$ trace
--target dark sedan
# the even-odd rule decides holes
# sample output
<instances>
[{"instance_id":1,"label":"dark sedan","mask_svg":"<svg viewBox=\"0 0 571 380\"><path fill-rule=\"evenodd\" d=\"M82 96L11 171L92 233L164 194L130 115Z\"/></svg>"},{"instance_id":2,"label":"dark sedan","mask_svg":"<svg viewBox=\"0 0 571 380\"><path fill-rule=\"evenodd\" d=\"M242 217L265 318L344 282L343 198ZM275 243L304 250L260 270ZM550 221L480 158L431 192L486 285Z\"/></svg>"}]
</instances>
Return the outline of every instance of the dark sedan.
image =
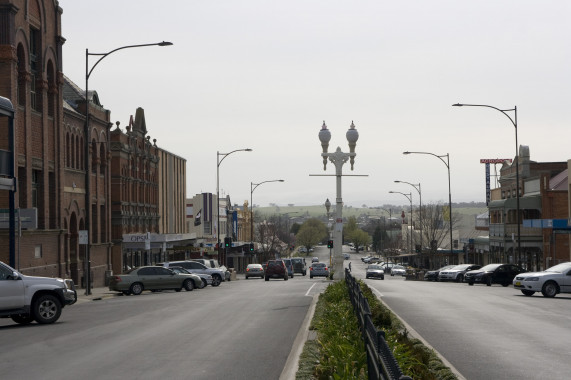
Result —
<instances>
[{"instance_id":1,"label":"dark sedan","mask_svg":"<svg viewBox=\"0 0 571 380\"><path fill-rule=\"evenodd\" d=\"M384 281L384 268L380 265L369 265L366 270L366 279L373 278L379 278Z\"/></svg>"},{"instance_id":2,"label":"dark sedan","mask_svg":"<svg viewBox=\"0 0 571 380\"><path fill-rule=\"evenodd\" d=\"M435 270L427 271L424 275L424 280L429 281L438 281L438 275L440 272L441 271L445 270L450 269L456 265L448 265Z\"/></svg>"},{"instance_id":3,"label":"dark sedan","mask_svg":"<svg viewBox=\"0 0 571 380\"><path fill-rule=\"evenodd\" d=\"M500 284L505 287L511 284L515 276L526 271L518 265L497 263L495 264L489 264L477 270L473 270L466 273L464 281L471 285L478 283L486 284L487 286L491 286L493 284Z\"/></svg>"}]
</instances>

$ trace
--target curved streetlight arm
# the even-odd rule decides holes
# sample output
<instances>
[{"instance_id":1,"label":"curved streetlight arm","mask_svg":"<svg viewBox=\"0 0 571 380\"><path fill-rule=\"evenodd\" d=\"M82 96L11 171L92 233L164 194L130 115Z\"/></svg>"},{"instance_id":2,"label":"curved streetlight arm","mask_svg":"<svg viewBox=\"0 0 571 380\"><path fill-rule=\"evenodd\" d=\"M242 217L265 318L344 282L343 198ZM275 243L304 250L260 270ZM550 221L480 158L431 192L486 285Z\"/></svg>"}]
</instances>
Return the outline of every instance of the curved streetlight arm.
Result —
<instances>
[{"instance_id":1,"label":"curved streetlight arm","mask_svg":"<svg viewBox=\"0 0 571 380\"><path fill-rule=\"evenodd\" d=\"M437 155L433 153L427 152L420 152L406 151L402 153L406 155L411 154L424 154L431 155L438 158L446 165L448 169L450 169L449 164L449 156L448 152L446 155ZM443 157L447 157L447 161L444 161Z\"/></svg>"},{"instance_id":2,"label":"curved streetlight arm","mask_svg":"<svg viewBox=\"0 0 571 380\"><path fill-rule=\"evenodd\" d=\"M421 193L420 188L420 183L418 184L414 184L409 182L397 180L393 181L396 183L403 183L408 184L416 189L420 196Z\"/></svg>"},{"instance_id":3,"label":"curved streetlight arm","mask_svg":"<svg viewBox=\"0 0 571 380\"><path fill-rule=\"evenodd\" d=\"M251 182L251 193L253 193L256 188L261 185L265 183L274 182L284 182L284 180L282 179L278 179L276 180L269 180L261 182L256 184L256 183Z\"/></svg>"},{"instance_id":4,"label":"curved streetlight arm","mask_svg":"<svg viewBox=\"0 0 571 380\"><path fill-rule=\"evenodd\" d=\"M485 107L494 109L500 112L506 116L508 118L515 128L517 128L517 105L516 107L515 105L513 109L500 109L496 107L488 105L470 104L465 104L458 103L451 105L453 106L460 107L464 106L477 107ZM515 120L511 118L509 114L506 113L511 111L514 111L515 115Z\"/></svg>"},{"instance_id":5,"label":"curved streetlight arm","mask_svg":"<svg viewBox=\"0 0 571 380\"><path fill-rule=\"evenodd\" d=\"M245 151L249 152L253 150L249 148L244 148L246 149L240 149L234 150L228 153L221 153L217 152L217 155L218 157L223 156L222 159L219 159L217 165L219 167L223 160L229 155L233 153L241 151Z\"/></svg>"},{"instance_id":6,"label":"curved streetlight arm","mask_svg":"<svg viewBox=\"0 0 571 380\"><path fill-rule=\"evenodd\" d=\"M397 193L401 194L406 197L409 201L410 202L412 202L412 193L404 193L396 191L389 191L389 193Z\"/></svg>"},{"instance_id":7,"label":"curved streetlight arm","mask_svg":"<svg viewBox=\"0 0 571 380\"><path fill-rule=\"evenodd\" d=\"M102 60L109 55L119 50L130 48L144 47L149 46L169 46L174 44L170 42L163 41L159 43L143 44L123 46L110 51L106 53L89 53L87 48L86 51L86 57L91 55L96 56L101 56L86 74L86 79L88 79L94 69L99 63ZM86 61L87 63L87 58Z\"/></svg>"}]
</instances>

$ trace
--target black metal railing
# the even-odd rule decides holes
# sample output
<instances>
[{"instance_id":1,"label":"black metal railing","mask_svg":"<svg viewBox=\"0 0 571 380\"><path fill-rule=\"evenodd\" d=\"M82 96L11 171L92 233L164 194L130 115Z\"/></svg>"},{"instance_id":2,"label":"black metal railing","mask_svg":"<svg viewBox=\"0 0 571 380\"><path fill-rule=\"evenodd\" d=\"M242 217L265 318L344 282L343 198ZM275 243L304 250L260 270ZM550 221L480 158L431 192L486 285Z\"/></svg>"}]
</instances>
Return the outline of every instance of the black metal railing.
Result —
<instances>
[{"instance_id":1,"label":"black metal railing","mask_svg":"<svg viewBox=\"0 0 571 380\"><path fill-rule=\"evenodd\" d=\"M359 284L351 274L348 269L345 269L345 280L349 291L350 299L360 325L367 354L368 378L375 380L379 379L388 380L412 380L412 377L404 376L385 339L384 331L376 329L372 322L370 308L367 299L363 294Z\"/></svg>"}]
</instances>

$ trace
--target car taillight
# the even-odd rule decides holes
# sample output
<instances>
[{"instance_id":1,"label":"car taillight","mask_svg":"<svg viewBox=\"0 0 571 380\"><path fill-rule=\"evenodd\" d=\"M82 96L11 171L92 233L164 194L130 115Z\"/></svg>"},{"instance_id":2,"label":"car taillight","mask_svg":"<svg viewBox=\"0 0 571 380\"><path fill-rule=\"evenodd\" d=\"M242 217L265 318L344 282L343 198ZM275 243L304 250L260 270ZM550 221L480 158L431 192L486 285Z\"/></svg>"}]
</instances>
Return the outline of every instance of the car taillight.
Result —
<instances>
[{"instance_id":1,"label":"car taillight","mask_svg":"<svg viewBox=\"0 0 571 380\"><path fill-rule=\"evenodd\" d=\"M311 267L310 266L310 270L313 270L315 268Z\"/></svg>"},{"instance_id":2,"label":"car taillight","mask_svg":"<svg viewBox=\"0 0 571 380\"><path fill-rule=\"evenodd\" d=\"M250 271L250 268L247 268L246 270L247 272Z\"/></svg>"},{"instance_id":3,"label":"car taillight","mask_svg":"<svg viewBox=\"0 0 571 380\"><path fill-rule=\"evenodd\" d=\"M121 282L121 278L117 276L114 276L115 283L116 282Z\"/></svg>"},{"instance_id":4,"label":"car taillight","mask_svg":"<svg viewBox=\"0 0 571 380\"><path fill-rule=\"evenodd\" d=\"M324 270L328 270L327 266L326 268L325 266Z\"/></svg>"}]
</instances>

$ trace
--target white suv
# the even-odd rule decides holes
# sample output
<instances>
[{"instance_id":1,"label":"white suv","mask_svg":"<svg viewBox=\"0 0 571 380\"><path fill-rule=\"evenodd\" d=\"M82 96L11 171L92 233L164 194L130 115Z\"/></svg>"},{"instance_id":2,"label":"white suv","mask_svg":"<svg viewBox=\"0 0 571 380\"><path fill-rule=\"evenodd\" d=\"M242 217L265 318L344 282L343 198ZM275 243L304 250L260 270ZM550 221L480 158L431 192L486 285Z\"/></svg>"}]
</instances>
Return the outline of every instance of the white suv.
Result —
<instances>
[{"instance_id":1,"label":"white suv","mask_svg":"<svg viewBox=\"0 0 571 380\"><path fill-rule=\"evenodd\" d=\"M68 279L28 276L22 274L0 261L0 317L5 318L9 317L14 321L21 324L27 324L35 321L41 324L50 324L58 320L65 305L73 305L77 300L77 295L73 281Z\"/></svg>"}]
</instances>

